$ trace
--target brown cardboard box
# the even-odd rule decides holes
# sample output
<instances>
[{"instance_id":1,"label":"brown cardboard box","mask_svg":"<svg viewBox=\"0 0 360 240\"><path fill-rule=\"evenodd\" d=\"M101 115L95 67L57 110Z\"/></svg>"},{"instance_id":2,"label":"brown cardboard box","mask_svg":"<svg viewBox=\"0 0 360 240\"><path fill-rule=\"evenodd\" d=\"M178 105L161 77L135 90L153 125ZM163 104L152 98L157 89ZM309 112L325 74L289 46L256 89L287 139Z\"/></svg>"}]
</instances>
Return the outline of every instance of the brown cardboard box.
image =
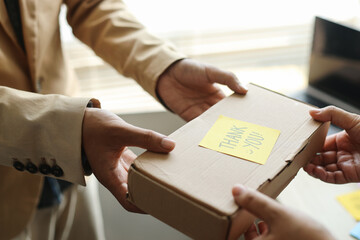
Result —
<instances>
[{"instance_id":1,"label":"brown cardboard box","mask_svg":"<svg viewBox=\"0 0 360 240\"><path fill-rule=\"evenodd\" d=\"M240 232L245 231L254 219L251 215L237 207L233 200L231 190L234 184L239 183L258 190L274 198L280 193L295 176L299 169L314 155L321 150L330 123L322 124L313 120L308 113L311 106L252 84L249 84L249 92L245 96L234 94L215 105L203 114L185 125L169 136L176 141L176 148L169 154L161 154L146 152L137 158L129 172L129 200L144 211L193 238L198 239L221 239L232 238L235 233L232 223L236 222ZM266 163L262 165L201 147L198 145L217 119L220 114L225 116L275 129L282 131Z\"/></svg>"}]
</instances>

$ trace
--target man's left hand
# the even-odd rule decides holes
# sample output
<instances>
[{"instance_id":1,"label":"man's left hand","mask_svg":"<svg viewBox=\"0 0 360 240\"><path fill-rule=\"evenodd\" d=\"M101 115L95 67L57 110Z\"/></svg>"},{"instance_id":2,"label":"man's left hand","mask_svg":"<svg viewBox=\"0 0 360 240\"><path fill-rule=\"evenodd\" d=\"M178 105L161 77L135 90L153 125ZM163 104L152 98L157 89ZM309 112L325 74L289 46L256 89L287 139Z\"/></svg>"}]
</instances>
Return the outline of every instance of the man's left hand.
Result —
<instances>
[{"instance_id":1,"label":"man's left hand","mask_svg":"<svg viewBox=\"0 0 360 240\"><path fill-rule=\"evenodd\" d=\"M189 121L196 117L205 111L210 107L225 97L224 93L221 90L215 83L226 85L235 92L241 94L246 94L247 88L242 85L234 74L230 72L221 70L212 66L206 65L190 59L183 59L170 66L159 78L156 90L159 96L170 109L184 119L184 120Z\"/></svg>"}]
</instances>

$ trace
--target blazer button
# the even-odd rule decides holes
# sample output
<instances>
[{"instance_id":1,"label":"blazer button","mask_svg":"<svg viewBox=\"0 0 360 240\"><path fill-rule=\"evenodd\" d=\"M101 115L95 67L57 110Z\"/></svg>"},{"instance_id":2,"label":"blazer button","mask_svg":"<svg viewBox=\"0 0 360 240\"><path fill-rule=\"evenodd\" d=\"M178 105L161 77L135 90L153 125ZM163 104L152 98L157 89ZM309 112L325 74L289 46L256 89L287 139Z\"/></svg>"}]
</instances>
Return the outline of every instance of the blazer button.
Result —
<instances>
[{"instance_id":1,"label":"blazer button","mask_svg":"<svg viewBox=\"0 0 360 240\"><path fill-rule=\"evenodd\" d=\"M64 175L62 168L61 169L58 165L54 165L51 170L52 174L56 177L60 177Z\"/></svg>"},{"instance_id":2,"label":"blazer button","mask_svg":"<svg viewBox=\"0 0 360 240\"><path fill-rule=\"evenodd\" d=\"M40 165L39 168L40 173L45 174L43 175L48 175L51 171L51 167L47 164L44 163Z\"/></svg>"},{"instance_id":3,"label":"blazer button","mask_svg":"<svg viewBox=\"0 0 360 240\"><path fill-rule=\"evenodd\" d=\"M19 161L15 161L13 162L13 166L16 170L20 171L24 171L25 167L24 164Z\"/></svg>"},{"instance_id":4,"label":"blazer button","mask_svg":"<svg viewBox=\"0 0 360 240\"><path fill-rule=\"evenodd\" d=\"M29 161L26 165L26 170L33 174L37 173L38 171L38 169L36 165L30 162Z\"/></svg>"}]
</instances>

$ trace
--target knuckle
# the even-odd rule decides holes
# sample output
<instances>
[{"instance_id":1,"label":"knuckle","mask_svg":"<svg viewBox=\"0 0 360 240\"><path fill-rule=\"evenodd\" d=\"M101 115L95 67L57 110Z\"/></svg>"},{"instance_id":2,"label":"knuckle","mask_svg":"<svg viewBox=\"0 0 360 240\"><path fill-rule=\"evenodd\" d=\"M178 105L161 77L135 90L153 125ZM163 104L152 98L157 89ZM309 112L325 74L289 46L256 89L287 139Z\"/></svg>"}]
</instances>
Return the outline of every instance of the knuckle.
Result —
<instances>
[{"instance_id":1,"label":"knuckle","mask_svg":"<svg viewBox=\"0 0 360 240\"><path fill-rule=\"evenodd\" d=\"M360 115L355 114L351 114L352 118L351 116L353 122L352 123L355 128L355 126L359 127L360 130Z\"/></svg>"},{"instance_id":2,"label":"knuckle","mask_svg":"<svg viewBox=\"0 0 360 240\"><path fill-rule=\"evenodd\" d=\"M153 131L149 130L145 130L144 135L144 140L145 144L149 146L150 145L153 143L154 135L155 135Z\"/></svg>"},{"instance_id":3,"label":"knuckle","mask_svg":"<svg viewBox=\"0 0 360 240\"><path fill-rule=\"evenodd\" d=\"M240 82L237 77L233 72L228 72L228 73L231 78L232 79L236 82L239 83L240 83Z\"/></svg>"},{"instance_id":4,"label":"knuckle","mask_svg":"<svg viewBox=\"0 0 360 240\"><path fill-rule=\"evenodd\" d=\"M354 121L356 124L360 124L360 115L354 114L352 114Z\"/></svg>"},{"instance_id":5,"label":"knuckle","mask_svg":"<svg viewBox=\"0 0 360 240\"><path fill-rule=\"evenodd\" d=\"M245 194L241 202L241 205L246 206L247 206L254 202L256 199L254 195L255 194L253 194L249 192Z\"/></svg>"},{"instance_id":6,"label":"knuckle","mask_svg":"<svg viewBox=\"0 0 360 240\"><path fill-rule=\"evenodd\" d=\"M327 112L331 114L332 116L337 110L338 109L334 106L332 105L330 106L329 106L325 108Z\"/></svg>"},{"instance_id":7,"label":"knuckle","mask_svg":"<svg viewBox=\"0 0 360 240\"><path fill-rule=\"evenodd\" d=\"M210 83L215 83L216 80L213 77L214 69L210 66L205 65L204 70L205 74L207 78Z\"/></svg>"}]
</instances>

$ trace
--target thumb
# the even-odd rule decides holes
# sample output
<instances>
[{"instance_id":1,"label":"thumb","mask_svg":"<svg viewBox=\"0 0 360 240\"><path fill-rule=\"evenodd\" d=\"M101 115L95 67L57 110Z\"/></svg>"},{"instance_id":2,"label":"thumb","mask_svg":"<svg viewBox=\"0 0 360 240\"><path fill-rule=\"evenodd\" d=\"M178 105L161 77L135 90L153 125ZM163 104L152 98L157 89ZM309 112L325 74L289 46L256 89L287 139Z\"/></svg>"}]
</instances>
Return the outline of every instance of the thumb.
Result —
<instances>
[{"instance_id":1,"label":"thumb","mask_svg":"<svg viewBox=\"0 0 360 240\"><path fill-rule=\"evenodd\" d=\"M262 219L270 226L279 217L282 210L281 205L274 200L267 196L257 191L250 189L246 188L241 185L234 185L232 192L236 203L243 208L258 218Z\"/></svg>"},{"instance_id":2,"label":"thumb","mask_svg":"<svg viewBox=\"0 0 360 240\"><path fill-rule=\"evenodd\" d=\"M126 130L126 138L127 146L134 146L156 152L169 152L173 150L175 146L175 141L162 134L156 132L151 130L145 129L131 125L132 124L127 124Z\"/></svg>"},{"instance_id":3,"label":"thumb","mask_svg":"<svg viewBox=\"0 0 360 240\"><path fill-rule=\"evenodd\" d=\"M227 71L224 71L220 69L214 67L208 66L206 66L206 71L210 81L213 82L228 86L230 89L237 93L243 94L247 94L248 88L239 81L235 74L232 73Z\"/></svg>"},{"instance_id":4,"label":"thumb","mask_svg":"<svg viewBox=\"0 0 360 240\"><path fill-rule=\"evenodd\" d=\"M337 126L346 130L348 130L360 123L360 119L359 118L356 114L350 113L334 106L330 106L320 109L316 109L310 110L310 114L313 118L314 119L322 122L331 121L331 123Z\"/></svg>"}]
</instances>

